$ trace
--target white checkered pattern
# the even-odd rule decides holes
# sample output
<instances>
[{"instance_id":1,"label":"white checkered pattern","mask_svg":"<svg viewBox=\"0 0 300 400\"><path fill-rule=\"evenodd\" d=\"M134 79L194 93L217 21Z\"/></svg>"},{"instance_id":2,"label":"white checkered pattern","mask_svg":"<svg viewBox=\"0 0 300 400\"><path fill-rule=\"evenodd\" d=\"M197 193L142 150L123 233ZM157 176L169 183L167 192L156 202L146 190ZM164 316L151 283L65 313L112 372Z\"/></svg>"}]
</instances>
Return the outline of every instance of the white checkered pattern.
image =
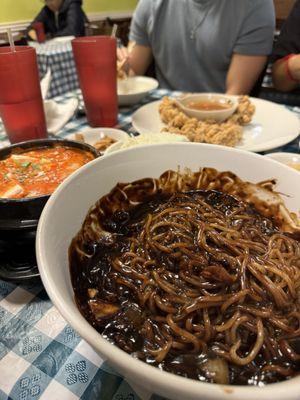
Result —
<instances>
[{"instance_id":1,"label":"white checkered pattern","mask_svg":"<svg viewBox=\"0 0 300 400\"><path fill-rule=\"evenodd\" d=\"M33 399L52 400L74 400L78 399L89 400L103 399L108 400L136 400L143 399L147 400L152 396L144 395L138 390L139 396L128 383L107 364L100 357L64 320L49 300L41 284L39 284L32 288L24 286L16 286L0 280L0 400L29 400ZM158 399L157 395L153 398Z\"/></svg>"},{"instance_id":2,"label":"white checkered pattern","mask_svg":"<svg viewBox=\"0 0 300 400\"><path fill-rule=\"evenodd\" d=\"M61 95L67 92L75 90L79 88L79 84L72 50L71 41L63 42L51 42L42 44L32 42L31 45L36 49L38 65L41 79L45 74L49 68L51 71L51 82L47 97L50 98Z\"/></svg>"}]
</instances>

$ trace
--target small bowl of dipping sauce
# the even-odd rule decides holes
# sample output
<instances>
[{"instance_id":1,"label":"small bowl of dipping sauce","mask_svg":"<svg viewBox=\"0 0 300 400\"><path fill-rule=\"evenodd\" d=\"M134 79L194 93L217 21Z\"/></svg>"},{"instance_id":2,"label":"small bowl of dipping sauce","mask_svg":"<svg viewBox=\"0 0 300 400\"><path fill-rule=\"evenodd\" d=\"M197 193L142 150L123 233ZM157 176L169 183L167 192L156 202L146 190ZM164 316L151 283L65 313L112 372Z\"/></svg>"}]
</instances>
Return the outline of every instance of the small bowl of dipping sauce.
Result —
<instances>
[{"instance_id":1,"label":"small bowl of dipping sauce","mask_svg":"<svg viewBox=\"0 0 300 400\"><path fill-rule=\"evenodd\" d=\"M192 94L181 97L176 99L178 104L184 113L190 117L198 118L196 119L201 120L213 120L218 122L222 122L231 116L235 111L238 105L237 99L233 96L228 96L223 94L207 93L203 93L201 94Z\"/></svg>"}]
</instances>

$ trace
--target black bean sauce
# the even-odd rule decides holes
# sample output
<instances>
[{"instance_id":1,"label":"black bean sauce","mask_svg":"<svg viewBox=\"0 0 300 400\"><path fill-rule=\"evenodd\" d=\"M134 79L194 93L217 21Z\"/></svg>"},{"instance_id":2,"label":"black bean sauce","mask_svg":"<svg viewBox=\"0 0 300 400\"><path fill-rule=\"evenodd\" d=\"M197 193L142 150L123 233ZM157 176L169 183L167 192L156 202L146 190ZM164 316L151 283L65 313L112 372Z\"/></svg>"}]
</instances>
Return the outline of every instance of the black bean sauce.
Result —
<instances>
[{"instance_id":1,"label":"black bean sauce","mask_svg":"<svg viewBox=\"0 0 300 400\"><path fill-rule=\"evenodd\" d=\"M137 236L144 225L148 215L157 212L166 201L172 207L172 197L168 195L155 195L146 202L125 212L118 211L102 222L103 229L113 235L114 240L102 241L88 244L87 250L94 255L83 262L79 256L73 243L70 249L70 271L77 304L82 314L107 340L133 356L169 372L201 381L248 385L259 385L285 379L272 371L262 373L262 367L265 363L264 356L260 354L245 368L226 361L226 357L218 357L223 352L229 351L223 343L217 341L223 337L215 332L207 350L195 353L191 346L185 346L182 352L172 347L165 358L159 360L150 352L146 350L153 346L149 341L149 325L146 321L151 321L151 334L159 339L161 325L160 321L166 314L159 311L154 316L149 308L144 309L139 294L129 282L133 282L140 288L143 284L143 278L138 276L131 277L125 282L116 269L112 267L112 260L124 253L130 253L130 238ZM233 197L216 191L192 191L184 193L193 201L199 197L226 218L231 218L232 229L245 229L255 243L266 239L278 231L272 221L263 217L254 209L241 203ZM236 255L234 248L227 258L222 259L203 251L193 267L194 275L206 267L208 276L219 268L225 275L213 275L206 289L204 283L202 292L205 297L206 290L210 290L210 294L219 293L224 279L230 279L235 272L232 261ZM155 264L147 266L151 270L163 266L169 272L170 281L177 278L178 295L184 295L185 286L180 287L180 273L189 262L187 250L177 261L175 252L171 265L168 257L151 250ZM248 332L246 342L241 344L241 351L246 351L255 344L256 335ZM292 363L283 357L283 367L292 371L291 377L299 370L299 362ZM299 352L300 342L296 337L293 345ZM209 312L210 319L216 318L212 307ZM212 237L207 242L208 246L216 245ZM241 212L248 214L246 219L238 217ZM180 204L181 200L175 196L176 204ZM156 293L162 297L161 287ZM272 307L271 303L265 303L265 307ZM169 280L167 271L166 276L167 285ZM184 196L181 201L187 201ZM181 307L180 301L176 307ZM183 239L177 238L178 243ZM223 375L228 377L223 379Z\"/></svg>"}]
</instances>

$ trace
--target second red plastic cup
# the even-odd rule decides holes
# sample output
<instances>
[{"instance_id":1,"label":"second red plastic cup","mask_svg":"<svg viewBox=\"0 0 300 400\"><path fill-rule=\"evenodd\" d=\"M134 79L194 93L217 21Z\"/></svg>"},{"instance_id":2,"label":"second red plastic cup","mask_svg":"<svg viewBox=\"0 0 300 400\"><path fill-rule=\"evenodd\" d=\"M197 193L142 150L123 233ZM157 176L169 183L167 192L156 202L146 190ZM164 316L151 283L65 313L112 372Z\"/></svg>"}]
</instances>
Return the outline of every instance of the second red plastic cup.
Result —
<instances>
[{"instance_id":1,"label":"second red plastic cup","mask_svg":"<svg viewBox=\"0 0 300 400\"><path fill-rule=\"evenodd\" d=\"M108 36L93 36L91 37L85 37L77 38L72 41L73 52L77 71L86 111L87 118L90 126L95 127L103 126L104 127L113 127L117 122L118 104L117 93L116 60L116 38Z\"/></svg>"}]
</instances>

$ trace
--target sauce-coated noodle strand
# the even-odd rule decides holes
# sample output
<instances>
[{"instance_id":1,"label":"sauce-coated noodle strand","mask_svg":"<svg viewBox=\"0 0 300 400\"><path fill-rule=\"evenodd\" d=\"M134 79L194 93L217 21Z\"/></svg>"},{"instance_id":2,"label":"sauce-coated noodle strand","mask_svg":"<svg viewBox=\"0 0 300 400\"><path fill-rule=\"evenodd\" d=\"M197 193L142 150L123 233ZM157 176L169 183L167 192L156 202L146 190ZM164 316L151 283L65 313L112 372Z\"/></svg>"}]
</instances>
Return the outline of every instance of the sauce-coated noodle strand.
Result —
<instances>
[{"instance_id":1,"label":"sauce-coated noodle strand","mask_svg":"<svg viewBox=\"0 0 300 400\"><path fill-rule=\"evenodd\" d=\"M195 191L159 198L147 199L144 205L133 207L130 213L110 215L104 222L105 227L113 227L113 242L109 245L105 242L97 251L84 272L89 278L88 289L95 278L96 295L85 304L88 317L96 328L110 341L126 351L162 369L204 381L243 384L262 384L290 378L299 372L300 304L300 246L299 241L278 231L272 222L242 202L230 196L215 191Z\"/></svg>"}]
</instances>

